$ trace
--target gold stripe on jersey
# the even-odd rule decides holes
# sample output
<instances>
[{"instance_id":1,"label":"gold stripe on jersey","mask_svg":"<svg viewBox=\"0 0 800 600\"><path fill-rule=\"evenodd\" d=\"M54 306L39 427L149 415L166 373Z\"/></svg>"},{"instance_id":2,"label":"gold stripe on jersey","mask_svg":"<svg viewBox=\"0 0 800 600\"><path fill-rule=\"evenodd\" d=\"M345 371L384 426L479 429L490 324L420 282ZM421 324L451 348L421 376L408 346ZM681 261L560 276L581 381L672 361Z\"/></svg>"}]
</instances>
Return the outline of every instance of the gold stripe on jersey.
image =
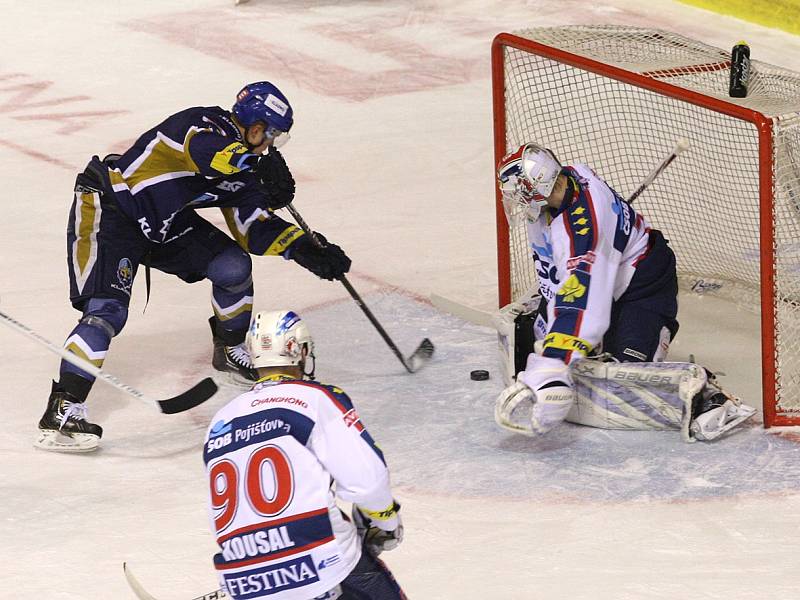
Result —
<instances>
[{"instance_id":1,"label":"gold stripe on jersey","mask_svg":"<svg viewBox=\"0 0 800 600\"><path fill-rule=\"evenodd\" d=\"M270 214L265 210L257 210L243 223L238 219L238 207L225 207L221 209L229 230L241 248L250 252L249 239L249 229L252 223L256 221L265 221L270 218Z\"/></svg>"},{"instance_id":2,"label":"gold stripe on jersey","mask_svg":"<svg viewBox=\"0 0 800 600\"><path fill-rule=\"evenodd\" d=\"M544 338L544 349L550 348L568 351L575 351L585 356L591 351L592 345L586 341L578 337L556 332L551 332Z\"/></svg>"},{"instance_id":3,"label":"gold stripe on jersey","mask_svg":"<svg viewBox=\"0 0 800 600\"><path fill-rule=\"evenodd\" d=\"M212 298L212 306L215 314L219 321L224 321L230 320L245 312L252 311L253 301L253 296L246 296L229 307L222 307Z\"/></svg>"},{"instance_id":4,"label":"gold stripe on jersey","mask_svg":"<svg viewBox=\"0 0 800 600\"><path fill-rule=\"evenodd\" d=\"M238 307L235 311L228 313L223 314L216 310L215 307L214 312L219 321L227 321L232 319L245 312L252 312L252 302Z\"/></svg>"},{"instance_id":5,"label":"gold stripe on jersey","mask_svg":"<svg viewBox=\"0 0 800 600\"><path fill-rule=\"evenodd\" d=\"M129 189L133 195L145 188L166 180L192 176L201 172L188 150L190 140L198 133L212 131L206 128L191 127L187 132L182 143L169 138L161 132L156 132L155 136L147 145L144 151L122 172L117 169L110 169L109 174L112 186L115 191Z\"/></svg>"},{"instance_id":6,"label":"gold stripe on jersey","mask_svg":"<svg viewBox=\"0 0 800 600\"><path fill-rule=\"evenodd\" d=\"M273 255L279 255L283 252L296 240L304 234L302 230L296 226L290 225L276 238L263 254L264 256Z\"/></svg>"},{"instance_id":7,"label":"gold stripe on jersey","mask_svg":"<svg viewBox=\"0 0 800 600\"><path fill-rule=\"evenodd\" d=\"M245 250L249 250L248 241L249 226L245 227L244 225L240 228L237 222L237 209L233 207L225 207L220 209L223 215L229 230L240 247ZM266 220L266 216L264 218L260 220Z\"/></svg>"},{"instance_id":8,"label":"gold stripe on jersey","mask_svg":"<svg viewBox=\"0 0 800 600\"><path fill-rule=\"evenodd\" d=\"M97 367L100 368L102 367L105 357L106 352L102 352L102 357L98 358L92 358L81 348L74 342L69 344L64 348L69 352L83 359Z\"/></svg>"},{"instance_id":9,"label":"gold stripe on jersey","mask_svg":"<svg viewBox=\"0 0 800 600\"><path fill-rule=\"evenodd\" d=\"M233 164L235 156L245 154L249 152L248 148L240 142L234 142L215 154L210 163L210 167L225 175L235 174L242 170Z\"/></svg>"},{"instance_id":10,"label":"gold stripe on jersey","mask_svg":"<svg viewBox=\"0 0 800 600\"><path fill-rule=\"evenodd\" d=\"M97 236L101 214L100 196L97 192L83 193L76 191L75 220L75 231L76 237L72 249L72 267L78 289L81 292L96 262L97 256Z\"/></svg>"}]
</instances>

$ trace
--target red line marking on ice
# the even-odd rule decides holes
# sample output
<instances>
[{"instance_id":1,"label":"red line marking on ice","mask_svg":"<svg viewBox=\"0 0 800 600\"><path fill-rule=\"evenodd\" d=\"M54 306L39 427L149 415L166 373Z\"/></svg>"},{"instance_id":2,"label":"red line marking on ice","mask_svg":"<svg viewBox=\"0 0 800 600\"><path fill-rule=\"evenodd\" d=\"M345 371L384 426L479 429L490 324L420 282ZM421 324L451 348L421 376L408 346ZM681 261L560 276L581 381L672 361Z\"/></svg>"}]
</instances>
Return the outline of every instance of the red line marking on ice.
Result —
<instances>
[{"instance_id":1,"label":"red line marking on ice","mask_svg":"<svg viewBox=\"0 0 800 600\"><path fill-rule=\"evenodd\" d=\"M0 145L1 145L41 161L58 166L71 171L75 171L76 167L53 157L32 149L19 145L8 140L0 139Z\"/></svg>"},{"instance_id":2,"label":"red line marking on ice","mask_svg":"<svg viewBox=\"0 0 800 600\"><path fill-rule=\"evenodd\" d=\"M138 20L127 25L131 30L157 35L173 44L190 48L201 53L261 72L273 73L275 78L290 80L297 86L328 96L355 101L427 90L439 87L456 85L482 78L489 78L488 62L483 55L467 58L434 52L424 46L387 32L382 36L375 36L372 31L385 22L395 26L395 31L402 35L403 23L392 21L392 16L378 15L368 18L367 23L344 30L341 22L309 26L306 32L347 44L362 52L387 56L396 66L370 72L347 67L332 61L298 51L295 46L274 44L247 32L251 17L232 15L230 11L198 11L190 13L178 13L154 20ZM265 20L275 16L267 10L261 18ZM255 54L252 48L260 48Z\"/></svg>"}]
</instances>

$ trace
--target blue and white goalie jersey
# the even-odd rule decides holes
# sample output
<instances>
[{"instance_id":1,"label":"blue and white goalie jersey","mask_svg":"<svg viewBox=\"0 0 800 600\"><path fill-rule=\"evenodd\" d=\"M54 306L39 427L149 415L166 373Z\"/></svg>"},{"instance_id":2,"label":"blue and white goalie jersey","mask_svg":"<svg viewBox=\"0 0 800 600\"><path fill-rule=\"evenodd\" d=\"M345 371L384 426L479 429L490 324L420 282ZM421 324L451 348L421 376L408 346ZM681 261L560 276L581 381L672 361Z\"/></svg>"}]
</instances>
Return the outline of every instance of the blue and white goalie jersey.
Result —
<instances>
[{"instance_id":1,"label":"blue and white goalie jersey","mask_svg":"<svg viewBox=\"0 0 800 600\"><path fill-rule=\"evenodd\" d=\"M307 600L331 590L347 576L361 557L361 542L352 523L337 509L330 483L335 480L337 497L373 512L384 511L393 505L388 473L382 454L362 424L346 393L335 387L277 376L259 381L252 390L231 401L215 415L206 437L204 455L209 481L211 521L220 550L213 559L222 586L233 599Z\"/></svg>"},{"instance_id":2,"label":"blue and white goalie jersey","mask_svg":"<svg viewBox=\"0 0 800 600\"><path fill-rule=\"evenodd\" d=\"M612 304L628 290L639 262L648 254L651 227L648 222L587 166L578 164L561 170L569 179L568 196L559 210L544 210L534 222L528 222L528 237L538 276L540 293L547 303L547 331L537 331L537 339L544 338L543 356L560 359L569 364L572 360L586 355L601 342L609 326Z\"/></svg>"}]
</instances>

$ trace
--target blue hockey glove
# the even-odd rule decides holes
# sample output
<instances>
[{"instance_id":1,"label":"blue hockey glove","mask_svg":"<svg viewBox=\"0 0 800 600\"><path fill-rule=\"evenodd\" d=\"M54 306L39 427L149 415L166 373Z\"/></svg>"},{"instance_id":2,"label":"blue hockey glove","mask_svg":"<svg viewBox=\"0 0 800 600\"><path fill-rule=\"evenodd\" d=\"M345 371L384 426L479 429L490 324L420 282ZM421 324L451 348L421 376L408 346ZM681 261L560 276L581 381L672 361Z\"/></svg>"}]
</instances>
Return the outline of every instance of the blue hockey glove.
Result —
<instances>
[{"instance_id":1,"label":"blue hockey glove","mask_svg":"<svg viewBox=\"0 0 800 600\"><path fill-rule=\"evenodd\" d=\"M322 247L317 245L308 234L304 234L293 243L287 252L289 258L293 260L322 279L331 280L340 278L350 270L351 261L339 246L328 242L322 234L316 233L317 237L323 245Z\"/></svg>"}]
</instances>

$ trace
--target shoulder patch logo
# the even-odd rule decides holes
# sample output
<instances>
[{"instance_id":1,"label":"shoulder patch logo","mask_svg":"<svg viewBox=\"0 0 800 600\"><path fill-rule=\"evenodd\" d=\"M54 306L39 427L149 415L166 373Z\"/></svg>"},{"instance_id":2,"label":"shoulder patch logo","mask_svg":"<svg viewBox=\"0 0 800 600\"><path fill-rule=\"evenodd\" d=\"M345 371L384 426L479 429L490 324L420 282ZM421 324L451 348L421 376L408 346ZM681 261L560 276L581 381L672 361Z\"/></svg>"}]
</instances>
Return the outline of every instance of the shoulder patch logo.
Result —
<instances>
[{"instance_id":1,"label":"shoulder patch logo","mask_svg":"<svg viewBox=\"0 0 800 600\"><path fill-rule=\"evenodd\" d=\"M351 427L359 422L360 418L355 409L351 409L343 415L343 419L347 427Z\"/></svg>"},{"instance_id":2,"label":"shoulder patch logo","mask_svg":"<svg viewBox=\"0 0 800 600\"><path fill-rule=\"evenodd\" d=\"M586 292L586 287L579 280L575 274L572 274L564 283L560 290L557 293L558 296L562 297L564 302L571 303L584 296Z\"/></svg>"}]
</instances>

